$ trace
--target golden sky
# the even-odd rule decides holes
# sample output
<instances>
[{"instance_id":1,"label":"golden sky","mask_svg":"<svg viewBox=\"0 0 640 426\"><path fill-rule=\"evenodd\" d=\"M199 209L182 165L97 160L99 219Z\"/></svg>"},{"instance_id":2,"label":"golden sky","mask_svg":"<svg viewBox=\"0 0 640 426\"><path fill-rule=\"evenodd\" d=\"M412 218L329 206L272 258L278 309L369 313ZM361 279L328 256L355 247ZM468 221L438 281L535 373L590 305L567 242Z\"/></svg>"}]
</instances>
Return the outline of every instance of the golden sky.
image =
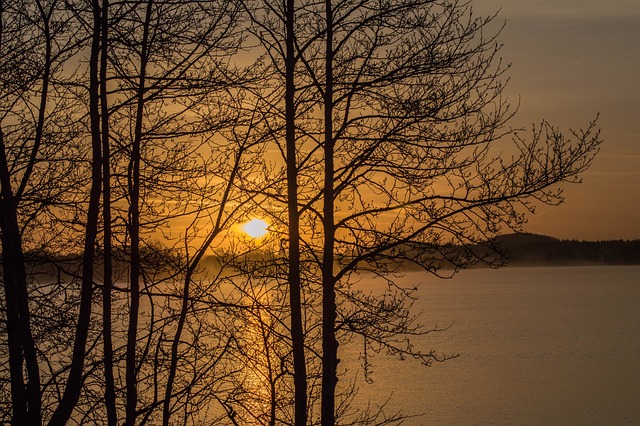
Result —
<instances>
[{"instance_id":1,"label":"golden sky","mask_svg":"<svg viewBox=\"0 0 640 426\"><path fill-rule=\"evenodd\" d=\"M544 118L563 129L583 127L599 113L604 143L590 170L583 175L583 184L565 186L566 203L556 208L541 207L525 228L530 232L543 233L561 238L580 239L623 239L640 238L640 0L473 0L474 10L482 15L501 10L498 20L507 24L499 40L504 44L502 55L505 61L512 63L511 79L506 92L514 102L520 97L520 109L512 124L518 126L536 124Z\"/></svg>"}]
</instances>

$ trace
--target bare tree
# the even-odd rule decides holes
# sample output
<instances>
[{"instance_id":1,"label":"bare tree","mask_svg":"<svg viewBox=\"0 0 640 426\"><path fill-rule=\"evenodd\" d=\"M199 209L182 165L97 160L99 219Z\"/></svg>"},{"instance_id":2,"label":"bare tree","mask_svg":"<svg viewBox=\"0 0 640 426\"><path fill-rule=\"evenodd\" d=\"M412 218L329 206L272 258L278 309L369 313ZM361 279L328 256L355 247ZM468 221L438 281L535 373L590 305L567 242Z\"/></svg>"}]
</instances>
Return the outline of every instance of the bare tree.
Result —
<instances>
[{"instance_id":1,"label":"bare tree","mask_svg":"<svg viewBox=\"0 0 640 426\"><path fill-rule=\"evenodd\" d=\"M407 259L434 273L448 260L460 268L486 258L467 247L492 239L505 227L519 230L523 223L522 210L532 209L531 199L554 205L561 201L556 184L572 180L589 166L600 142L593 124L570 140L546 124L546 133L534 133L531 140L517 139L506 149L513 153L510 161L499 156L511 131L505 125L514 112L501 95L504 85L499 81L505 70L497 56L499 48L494 36L485 37L485 31L492 18L475 18L468 3L412 0L390 3L362 1L324 2L324 49L315 55L300 55L323 101L324 129L322 138L324 183L322 195L323 207L318 219L322 221L323 363L322 424L335 424L335 392L337 380L339 311L336 302L336 291L344 292L348 301L355 294L337 284L359 267L373 265L377 274L389 271L380 260ZM406 352L426 362L436 356L432 353L415 352L409 347L392 349L398 353ZM357 328L348 316L344 318L354 331L367 335L380 324ZM446 250L454 244L468 249ZM398 328L397 333L408 332L410 328ZM384 336L378 334L378 343L384 343ZM385 312L384 304L375 311Z\"/></svg>"},{"instance_id":2,"label":"bare tree","mask_svg":"<svg viewBox=\"0 0 640 426\"><path fill-rule=\"evenodd\" d=\"M288 265L287 280L290 309L290 329L293 354L294 412L296 425L307 425L308 418L307 358L305 354L305 326L303 322L303 307L301 259L301 238L300 231L301 209L300 189L304 190L304 183L300 179L300 170L305 167L304 155L300 155L300 138L297 121L308 112L307 99L303 96L305 83L299 80L300 55L295 50L301 39L299 32L300 20L299 12L305 12L292 0L288 0L279 5L268 2L243 2L251 18L253 24L248 29L264 51L259 60L267 62L265 76L270 77L268 90L255 90L254 94L260 101L256 101L256 108L262 108L264 104L268 113L266 126L284 161L286 188L286 197L273 188L269 191L271 198L278 199L286 205L286 234Z\"/></svg>"},{"instance_id":3,"label":"bare tree","mask_svg":"<svg viewBox=\"0 0 640 426\"><path fill-rule=\"evenodd\" d=\"M321 319L323 339L321 350L315 349L322 359L322 424L336 423L336 395L339 336L346 340L350 334L363 335L367 347L416 358L426 364L443 358L432 352L421 352L399 336L419 333L409 315L411 289L403 289L395 299L377 298L352 289L350 277L359 270L371 271L391 280L403 262L412 262L437 275L448 264L460 269L478 262L499 265L491 239L505 229L521 229L526 215L539 202L555 205L562 200L557 184L576 181L578 174L588 167L601 142L594 122L568 138L545 122L526 139L507 126L515 111L502 95L507 67L500 60L497 34L486 34L494 17L475 17L468 3L425 0L383 2L363 0L334 2L329 1L254 7L254 32L275 71L272 78L285 86L285 104L271 103L290 131L273 134L287 141L281 148L288 173L286 200L273 191L270 196L287 204L289 233L288 254L290 272L309 262L301 286L310 296L319 282L322 289ZM310 318L313 306L300 304L303 314ZM296 288L296 278L289 275L289 286ZM302 255L294 247L299 238Z\"/></svg>"},{"instance_id":4,"label":"bare tree","mask_svg":"<svg viewBox=\"0 0 640 426\"><path fill-rule=\"evenodd\" d=\"M126 422L143 424L163 417L166 424L173 415L202 421L205 395L213 395L226 374L217 368L231 341L226 334L209 338L210 343L197 344L205 329L211 332L217 323L196 300L217 285L199 275L200 262L209 249L242 214L243 201L239 196L233 177L250 173L258 164L250 159L260 151L244 116L252 113L235 104L243 98L237 88L247 77L230 63L242 37L236 30L239 10L233 2L93 2L89 4L52 2L50 9L3 3L2 23L16 24L7 34L17 37L1 47L14 50L32 24L34 39L17 61L35 74L21 82L3 65L3 75L11 92L3 93L3 139L8 169L3 188L10 198L11 180L18 181L25 169L43 183L25 176L20 191L32 197L17 217L27 218L21 232L47 235L35 214L29 215L38 200L69 206L69 212L56 211L64 228L40 243L53 253L60 291L47 300L46 307L65 312L47 321L61 323L50 338L61 338L54 346L40 329L32 350L41 352L41 359L33 359L34 372L46 365L44 382L29 378L30 393L23 392L22 376L16 376L13 421L20 424L28 414L34 424L50 418L51 424L63 424L70 418L81 423L96 421L105 410L111 425L123 414ZM38 110L32 103L34 93L47 100L48 68L36 66L42 40L56 46L50 59L58 87L69 91ZM79 130L63 139L48 127L27 122L31 114L62 127L64 118ZM82 269L76 259L61 259L49 241L57 239L64 250L81 242ZM39 13L54 13L55 40L38 35L39 25L49 25ZM76 70L57 65L76 52L90 56L73 62ZM91 303L95 286L102 287L102 311ZM23 341L7 346L22 358ZM22 374L23 359L16 359L16 367L8 370ZM28 336L34 326L17 324L26 329L16 336ZM121 285L123 271L129 275L129 289ZM2 249L5 262L17 251ZM8 296L7 311L19 306ZM45 410L37 406L44 391ZM23 301L34 303L33 296L25 293ZM12 267L4 267L4 276L12 276ZM74 291L77 280L83 282L81 291ZM210 235L203 239L201 232L207 227ZM103 228L99 226L100 207L103 215ZM74 18L73 26L60 20ZM102 262L103 274L95 272ZM104 350L97 348L101 336ZM73 109L63 102L76 102ZM77 49L88 42L86 51ZM160 248L156 241L171 248Z\"/></svg>"},{"instance_id":5,"label":"bare tree","mask_svg":"<svg viewBox=\"0 0 640 426\"><path fill-rule=\"evenodd\" d=\"M67 423L75 406L78 401L82 387L82 377L84 373L87 340L91 316L94 284L95 249L98 236L98 225L100 214L100 201L102 186L102 147L100 127L99 90L99 67L101 10L96 0L92 3L94 28L92 38L89 65L89 106L91 137L91 180L83 249L82 266L82 285L80 295L80 303L71 361L68 375L62 397L58 406L51 417L49 425L63 425Z\"/></svg>"},{"instance_id":6,"label":"bare tree","mask_svg":"<svg viewBox=\"0 0 640 426\"><path fill-rule=\"evenodd\" d=\"M514 110L502 96L506 67L500 62L497 35L486 35L493 17L476 18L467 2L426 0L302 2L163 0L69 2L0 0L0 79L0 222L8 367L13 423L90 424L106 417L109 424L239 423L281 424L394 423L402 417L348 409L352 386L338 386L339 344L362 338L366 372L369 356L380 351L430 364L448 356L413 347L410 336L431 331L418 327L411 310L412 290L395 286L394 278L409 261L438 276L444 266L466 267L478 262L501 264L491 240L505 228L519 230L536 203L558 204L562 199L558 184L578 180L578 174L587 168L601 141L594 123L569 138L545 122L527 138L507 126ZM268 238L243 242L232 227L258 213L272 221ZM56 277L43 280L28 273L27 250L60 250L47 271ZM362 270L387 278L389 289L381 295L356 289L353 279ZM102 288L101 310L92 294Z\"/></svg>"},{"instance_id":7,"label":"bare tree","mask_svg":"<svg viewBox=\"0 0 640 426\"><path fill-rule=\"evenodd\" d=\"M0 46L1 52L0 75L2 80L0 98L0 182L2 193L0 206L2 245L4 299L11 389L12 423L17 424L40 424L42 416L40 368L34 334L25 250L41 250L56 232L56 206L60 206L73 174L69 174L70 166L64 163L65 157L74 149L68 138L74 136L70 130L67 111L68 103L61 93L64 89L54 81L62 74L64 65L78 48L78 40L74 35L75 26L71 17L58 1L3 1L0 5ZM44 225L36 230L34 224ZM27 374L25 385L23 371Z\"/></svg>"},{"instance_id":8,"label":"bare tree","mask_svg":"<svg viewBox=\"0 0 640 426\"><path fill-rule=\"evenodd\" d=\"M109 113L107 77L108 73L109 19L109 0L103 0L100 13L100 54L99 77L100 125L102 149L102 192L103 206L102 210L103 236L103 273L102 306L103 349L105 382L104 389L104 395L107 418L107 425L112 426L117 425L116 388L114 373L112 319L113 261L112 233L111 214L111 150L109 126Z\"/></svg>"},{"instance_id":9,"label":"bare tree","mask_svg":"<svg viewBox=\"0 0 640 426\"><path fill-rule=\"evenodd\" d=\"M234 180L254 166L252 148L256 143L243 115L240 83L250 77L229 64L241 38L236 30L240 10L234 2L176 2L151 1L135 3L111 3L115 16L109 31L113 35L108 49L110 97L109 128L115 147L113 161L115 189L113 210L125 226L122 233L114 234L128 253L125 259L129 273L127 345L124 349L126 386L125 423L157 421L157 408L162 406L162 422L168 425L173 415L192 416L181 410L198 404L188 398L193 390L206 388L204 378L218 361L176 381L178 373L211 356L197 351L212 345L196 344L199 336L186 328L207 320L198 301L198 287L215 288L215 283L205 285L197 273L204 255L238 217L244 201L238 199ZM158 238L181 256L167 256L151 242ZM145 267L141 252L157 253ZM217 337L223 352L229 343ZM182 348L187 337L193 343ZM165 345L168 341L170 348L165 358Z\"/></svg>"},{"instance_id":10,"label":"bare tree","mask_svg":"<svg viewBox=\"0 0 640 426\"><path fill-rule=\"evenodd\" d=\"M285 9L285 86L285 125L287 184L287 201L289 240L289 271L288 275L291 317L291 332L294 362L295 425L305 425L307 421L307 379L302 318L301 294L300 253L300 214L298 204L298 165L297 156L295 96L296 86L294 79L297 59L295 53L295 5L293 0L288 0Z\"/></svg>"}]
</instances>

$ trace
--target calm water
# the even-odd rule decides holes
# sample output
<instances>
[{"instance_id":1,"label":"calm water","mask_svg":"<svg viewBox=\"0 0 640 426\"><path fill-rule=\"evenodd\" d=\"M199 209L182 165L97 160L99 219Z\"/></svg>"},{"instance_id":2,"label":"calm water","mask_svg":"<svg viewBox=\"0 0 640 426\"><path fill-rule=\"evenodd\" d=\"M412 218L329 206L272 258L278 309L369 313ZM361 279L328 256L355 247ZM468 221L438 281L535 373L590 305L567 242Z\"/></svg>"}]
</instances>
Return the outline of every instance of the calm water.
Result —
<instances>
[{"instance_id":1,"label":"calm water","mask_svg":"<svg viewBox=\"0 0 640 426\"><path fill-rule=\"evenodd\" d=\"M640 425L640 266L619 267L506 268L499 270L467 270L450 280L438 280L421 273L410 273L401 279L406 283L421 282L417 307L423 311L421 323L429 325L455 323L449 331L423 337L419 342L425 349L434 348L447 353L460 352L462 357L426 368L413 361L400 361L380 356L374 359L375 371L373 385L362 384L359 398L380 402L392 392L389 408L423 416L407 420L404 425ZM344 348L341 366L349 368L348 358L358 357L356 345ZM374 287L382 284L366 279L362 284Z\"/></svg>"}]
</instances>

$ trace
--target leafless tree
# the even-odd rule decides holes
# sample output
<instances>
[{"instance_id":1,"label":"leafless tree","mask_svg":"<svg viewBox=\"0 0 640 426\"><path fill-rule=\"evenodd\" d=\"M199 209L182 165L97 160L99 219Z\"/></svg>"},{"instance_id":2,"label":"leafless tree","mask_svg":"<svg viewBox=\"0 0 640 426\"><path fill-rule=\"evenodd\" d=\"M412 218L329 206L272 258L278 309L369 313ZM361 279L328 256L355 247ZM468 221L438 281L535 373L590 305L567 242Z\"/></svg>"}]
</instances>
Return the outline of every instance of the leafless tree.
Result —
<instances>
[{"instance_id":1,"label":"leafless tree","mask_svg":"<svg viewBox=\"0 0 640 426\"><path fill-rule=\"evenodd\" d=\"M235 220L237 208L234 187L235 175L246 170L245 156L254 142L250 138L237 146L238 139L223 141L242 126L241 113L229 108L242 97L235 88L245 77L228 63L241 40L236 30L239 11L234 2L152 1L109 4L114 16L109 28L108 46L109 130L114 146L112 160L114 185L112 192L115 217L124 227L113 235L127 251L126 261L129 275L127 344L125 349L125 423L156 421L156 407L163 407L162 422L167 425L178 407L187 407L185 397L194 387L193 383L176 390L174 386L178 367L198 355L190 350L181 351L188 315L202 312L193 309L192 289L200 261L216 238ZM150 271L143 266L141 251L155 252L153 241L163 232L162 245L172 245L184 255L163 266L153 261ZM142 297L148 298L148 317L141 322ZM172 343L165 365L163 352L166 340ZM208 237L192 235L208 228ZM182 288L171 286L174 281L182 282ZM164 231L176 228L174 236ZM181 300L176 314L175 300ZM144 397L139 394L139 387L143 387ZM174 398L182 402L174 406Z\"/></svg>"},{"instance_id":2,"label":"leafless tree","mask_svg":"<svg viewBox=\"0 0 640 426\"><path fill-rule=\"evenodd\" d=\"M487 35L493 17L475 17L468 2L428 0L303 2L167 0L106 1L0 0L0 113L0 227L2 242L6 364L2 373L8 376L11 407L3 404L3 416L16 424L95 423L106 417L108 424L210 424L214 422L274 424L384 424L400 421L403 416L348 408L353 386L338 386L339 344L361 338L366 372L370 355L379 351L429 364L448 356L414 347L409 337L434 330L419 328L411 309L413 290L396 286L393 279L409 262L437 275L482 262L497 267L501 261L491 241L505 229L519 230L536 203L560 204L559 183L577 181L601 143L595 123L569 137L545 122L528 136L507 126L515 110L502 95L507 67L501 63L496 33ZM270 234L262 240L242 240L233 227L253 214L269 218ZM353 283L362 270L388 279L388 290L378 295L357 288ZM28 272L31 253L49 260L46 280Z\"/></svg>"},{"instance_id":3,"label":"leafless tree","mask_svg":"<svg viewBox=\"0 0 640 426\"><path fill-rule=\"evenodd\" d=\"M298 119L308 113L309 101L304 95L304 82L300 81L300 58L295 46L301 41L299 12L305 12L292 0L278 4L267 2L243 2L251 20L249 31L258 46L260 61L265 63L265 81L269 81L267 87L254 90L256 108L265 111L266 129L271 135L272 142L276 146L284 163L284 192L280 192L274 187L270 187L270 196L286 205L286 248L288 260L287 282L289 298L291 340L293 361L294 403L295 425L306 425L308 408L307 367L308 362L305 352L305 325L303 319L303 283L301 267L301 247L300 222L302 213L300 209L301 199L300 191L306 191L305 183L301 178L300 169L306 167L305 154L301 155ZM269 173L278 169L276 165Z\"/></svg>"},{"instance_id":4,"label":"leafless tree","mask_svg":"<svg viewBox=\"0 0 640 426\"><path fill-rule=\"evenodd\" d=\"M578 181L577 175L588 167L601 142L594 122L568 137L545 122L527 138L507 125L515 110L502 95L507 67L500 61L498 35L488 30L494 17L475 17L469 4L455 1L410 0L395 2L363 1L328 1L254 7L254 32L274 69L273 78L285 87L284 104L273 103L288 130L279 136L286 142L281 149L288 171L286 201L273 192L272 198L287 203L289 233L288 257L293 274L307 260L316 263L300 286L312 295L315 283L322 283L322 329L322 424L335 424L338 336L362 335L368 347L418 359L427 364L439 358L434 352L421 352L399 336L418 333L409 313L411 289L402 289L397 298L377 298L352 289L349 278L358 271L370 271L391 279L402 263L411 262L437 275L444 266L465 267L481 261L497 266L500 262L490 241L505 228L519 230L537 201L553 205L562 201L558 183ZM291 289L298 287L296 276L289 276ZM294 245L299 238L302 256ZM292 313L305 306L292 306Z\"/></svg>"},{"instance_id":5,"label":"leafless tree","mask_svg":"<svg viewBox=\"0 0 640 426\"><path fill-rule=\"evenodd\" d=\"M233 341L225 334L201 337L219 325L211 300L200 303L202 292L214 290L217 284L199 274L200 263L212 245L219 244L232 224L244 213L234 180L260 165L251 159L261 151L249 125L252 112L242 108L241 82L250 77L231 63L242 36L236 31L240 11L234 2L116 2L96 1L37 4L2 3L2 31L15 39L3 38L3 76L12 92L3 93L3 138L8 170L3 184L9 207L13 182L22 180L20 193L34 195L21 209L11 206L24 235L48 236L36 214L55 202L70 209L67 213L58 209L49 216L59 216L58 246L50 244L54 234L39 243L54 257L60 292L43 304L58 313L60 325L48 330L51 336L31 344L41 359L33 359L28 392L24 392L21 376L14 376L13 421L19 424L28 416L33 425L49 419L52 424L91 423L104 416L114 425L121 416L128 424L162 421L168 424L175 416L206 422L204 400L217 392L216 384L227 376L220 368L222 355ZM24 34L34 35L16 60L30 74L10 73L7 52L24 42ZM59 90L52 102L46 88L55 71ZM21 340L7 347L21 357L30 350ZM102 288L102 311L93 302L94 287ZM37 33L54 14L52 35ZM19 336L28 336L33 327L18 320ZM12 361L11 371L22 374L23 357ZM69 122L65 140L53 126ZM23 303L35 303L25 281ZM3 259L10 265L15 251L3 248ZM43 385L34 372L46 364ZM52 106L33 105L34 94ZM19 306L7 296L7 313ZM41 52L49 66L37 67ZM46 124L29 124L30 114ZM11 280L2 280L14 290L21 288ZM81 257L65 259L63 254L76 252ZM59 64L77 54L64 70ZM5 266L3 274L10 277L14 269ZM128 274L128 288L120 285ZM75 291L75 282L82 282L81 290ZM40 411L41 394L46 406Z\"/></svg>"},{"instance_id":6,"label":"leafless tree","mask_svg":"<svg viewBox=\"0 0 640 426\"><path fill-rule=\"evenodd\" d=\"M468 3L410 0L391 3L360 1L339 3L326 0L324 7L325 36L322 54L302 58L321 97L324 111L323 151L324 165L323 207L318 219L322 221L323 331L323 371L322 424L335 424L335 397L338 341L335 334L339 324L336 291L343 291L352 300L354 293L337 285L362 264L375 265L376 273L387 273L380 260L407 259L436 274L445 259L460 267L488 258L468 249L447 251L447 246L468 247L491 239L503 229L520 229L524 219L522 212L532 208L531 199L554 205L561 201L556 184L572 180L588 166L600 142L592 122L584 132L573 133L573 141L545 124L546 133L535 133L530 140L516 138L511 145L501 142L513 133L505 125L514 112L502 96L503 85L500 80L505 70L498 57L499 47L494 36L485 34L492 17L474 17ZM354 331L366 335L381 324L365 324L360 330L348 316L342 319ZM435 354L414 352L409 345L406 352L427 362ZM379 312L390 312L382 301L371 318L380 318ZM512 159L502 158L500 149L510 150ZM385 335L370 339L384 345ZM384 318L383 323L397 324L396 319Z\"/></svg>"},{"instance_id":7,"label":"leafless tree","mask_svg":"<svg viewBox=\"0 0 640 426\"><path fill-rule=\"evenodd\" d=\"M66 160L75 147L71 140L77 130L70 123L67 111L70 103L64 94L64 88L55 82L62 74L69 59L78 48L79 41L74 32L75 25L71 16L58 1L3 1L0 5L0 77L2 81L0 92L0 176L1 194L0 207L2 243L4 301L11 391L12 424L38 424L41 420L42 392L38 351L33 331L41 328L33 323L33 302L25 253L42 251L57 236L56 217L75 176Z\"/></svg>"},{"instance_id":8,"label":"leafless tree","mask_svg":"<svg viewBox=\"0 0 640 426\"><path fill-rule=\"evenodd\" d=\"M100 128L99 91L99 59L101 37L100 24L102 19L100 7L94 1L93 5L93 20L95 29L92 34L89 64L89 109L91 136L91 178L82 256L82 283L80 293L80 303L72 353L72 357L66 382L60 403L53 413L49 425L63 425L67 423L78 400L83 385L82 378L84 371L87 343L91 316L94 282L95 249L98 236L98 226L100 214L100 200L102 188L102 148Z\"/></svg>"}]
</instances>

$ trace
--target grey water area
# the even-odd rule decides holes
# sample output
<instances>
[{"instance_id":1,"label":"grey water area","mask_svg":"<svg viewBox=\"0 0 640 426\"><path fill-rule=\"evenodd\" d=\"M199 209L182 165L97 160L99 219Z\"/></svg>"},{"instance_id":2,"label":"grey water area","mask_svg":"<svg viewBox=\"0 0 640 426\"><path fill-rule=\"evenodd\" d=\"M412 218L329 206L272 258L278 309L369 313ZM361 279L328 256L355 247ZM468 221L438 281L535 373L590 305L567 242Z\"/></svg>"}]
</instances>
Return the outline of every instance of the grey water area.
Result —
<instances>
[{"instance_id":1,"label":"grey water area","mask_svg":"<svg viewBox=\"0 0 640 426\"><path fill-rule=\"evenodd\" d=\"M430 334L415 339L416 346L426 350L433 348L444 353L461 353L458 358L426 367L412 360L403 360L379 355L373 359L373 383L360 382L355 404L371 402L374 406L388 400L386 411L417 415L404 420L405 425L640 425L640 266L578 266L572 267L509 267L497 270L477 269L462 271L452 279L441 280L422 272L410 272L397 280L402 286L419 283L416 309L422 312L419 321L427 326L452 326L445 332ZM356 372L361 345L356 342L341 347L341 368ZM384 282L365 276L358 285L374 289L384 287Z\"/></svg>"}]
</instances>

